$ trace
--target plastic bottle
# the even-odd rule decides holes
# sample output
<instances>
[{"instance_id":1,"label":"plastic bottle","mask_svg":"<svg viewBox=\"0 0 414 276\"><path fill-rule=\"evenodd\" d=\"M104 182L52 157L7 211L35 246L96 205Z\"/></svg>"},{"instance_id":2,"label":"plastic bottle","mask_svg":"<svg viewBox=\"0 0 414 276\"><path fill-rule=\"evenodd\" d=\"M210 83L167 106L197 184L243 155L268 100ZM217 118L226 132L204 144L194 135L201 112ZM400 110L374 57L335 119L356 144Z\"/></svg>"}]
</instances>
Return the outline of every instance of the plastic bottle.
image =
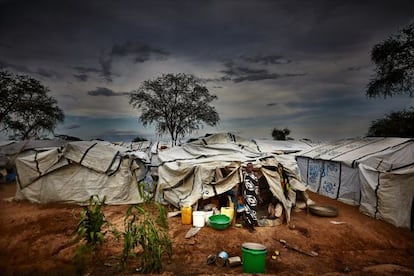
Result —
<instances>
[{"instance_id":1,"label":"plastic bottle","mask_svg":"<svg viewBox=\"0 0 414 276\"><path fill-rule=\"evenodd\" d=\"M181 209L181 216L182 224L192 224L192 207L190 206L183 206Z\"/></svg>"}]
</instances>

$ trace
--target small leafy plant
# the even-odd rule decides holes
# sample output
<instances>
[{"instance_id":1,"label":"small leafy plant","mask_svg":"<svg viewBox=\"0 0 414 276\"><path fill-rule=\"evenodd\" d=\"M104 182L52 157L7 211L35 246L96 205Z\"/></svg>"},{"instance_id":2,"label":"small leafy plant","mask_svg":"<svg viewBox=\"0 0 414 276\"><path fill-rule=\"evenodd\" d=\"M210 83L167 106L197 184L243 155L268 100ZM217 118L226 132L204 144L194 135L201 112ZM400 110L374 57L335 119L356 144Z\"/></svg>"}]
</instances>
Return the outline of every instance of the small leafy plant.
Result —
<instances>
[{"instance_id":1,"label":"small leafy plant","mask_svg":"<svg viewBox=\"0 0 414 276\"><path fill-rule=\"evenodd\" d=\"M125 230L122 234L124 242L123 251L121 259L121 267L124 271L128 263L129 257L135 257L136 255L134 251L138 245L139 241L139 235L137 221L137 216L139 215L137 211L139 207L135 206L130 206L127 210L124 220Z\"/></svg>"},{"instance_id":2,"label":"small leafy plant","mask_svg":"<svg viewBox=\"0 0 414 276\"><path fill-rule=\"evenodd\" d=\"M139 195L143 198L144 202L148 203L149 202L153 199L155 192L153 187L156 187L156 185L152 185L152 188L151 185L143 181L142 181L137 184L138 188Z\"/></svg>"},{"instance_id":3,"label":"small leafy plant","mask_svg":"<svg viewBox=\"0 0 414 276\"><path fill-rule=\"evenodd\" d=\"M105 196L101 202L98 195L94 195L89 198L88 205L83 207L80 216L80 220L74 232L77 236L77 240L78 239L85 241L77 247L74 258L74 262L76 269L78 275L84 274L88 263L94 258L95 254L96 245L102 243L104 239L104 233L102 233L102 228L107 222L105 218L104 214L101 209L105 204Z\"/></svg>"},{"instance_id":4,"label":"small leafy plant","mask_svg":"<svg viewBox=\"0 0 414 276\"><path fill-rule=\"evenodd\" d=\"M155 219L152 215L141 207L136 205L132 206L127 210L124 222L125 224L125 231L123 234L124 240L123 257L122 255L121 265L124 270L127 265L129 257L137 256L134 250L139 244L142 248L141 261L141 273L159 273L162 269L162 258L164 254L167 254L168 258L171 259L172 253L172 245L167 232L168 225L166 219L166 212L163 206L157 204L158 211L158 215Z\"/></svg>"},{"instance_id":5,"label":"small leafy plant","mask_svg":"<svg viewBox=\"0 0 414 276\"><path fill-rule=\"evenodd\" d=\"M102 231L102 227L108 222L105 220L105 216L101 209L105 204L106 197L101 201L97 195L92 195L89 199L88 205L83 207L80 220L76 228L75 233L82 239L86 240L87 244L94 245L98 243L102 243L104 239L104 234Z\"/></svg>"}]
</instances>

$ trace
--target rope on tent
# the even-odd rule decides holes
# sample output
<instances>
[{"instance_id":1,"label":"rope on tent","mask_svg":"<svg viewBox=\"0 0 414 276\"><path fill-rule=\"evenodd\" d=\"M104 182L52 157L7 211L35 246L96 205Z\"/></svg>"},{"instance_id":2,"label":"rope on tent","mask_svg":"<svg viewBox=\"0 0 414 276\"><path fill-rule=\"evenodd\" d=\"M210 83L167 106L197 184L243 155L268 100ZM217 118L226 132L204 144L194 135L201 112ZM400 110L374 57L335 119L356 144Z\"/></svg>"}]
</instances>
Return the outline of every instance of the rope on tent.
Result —
<instances>
[{"instance_id":1,"label":"rope on tent","mask_svg":"<svg viewBox=\"0 0 414 276\"><path fill-rule=\"evenodd\" d=\"M96 143L93 144L87 149L86 150L82 156L79 162L80 165L84 159L89 151L95 146L98 144Z\"/></svg>"}]
</instances>

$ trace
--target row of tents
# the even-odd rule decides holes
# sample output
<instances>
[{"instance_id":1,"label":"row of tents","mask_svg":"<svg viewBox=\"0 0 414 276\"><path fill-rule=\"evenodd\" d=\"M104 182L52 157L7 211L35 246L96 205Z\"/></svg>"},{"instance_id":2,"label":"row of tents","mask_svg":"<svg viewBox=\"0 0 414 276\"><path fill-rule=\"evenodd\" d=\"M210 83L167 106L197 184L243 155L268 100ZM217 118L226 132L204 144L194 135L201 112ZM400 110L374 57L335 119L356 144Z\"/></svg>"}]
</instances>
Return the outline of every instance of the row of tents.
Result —
<instances>
[{"instance_id":1,"label":"row of tents","mask_svg":"<svg viewBox=\"0 0 414 276\"><path fill-rule=\"evenodd\" d=\"M326 143L298 153L296 157L302 176L309 190L352 205L359 205L359 210L369 216L387 221L399 227L414 228L414 139L398 138L364 138L362 139L345 139L330 143Z\"/></svg>"},{"instance_id":2,"label":"row of tents","mask_svg":"<svg viewBox=\"0 0 414 276\"><path fill-rule=\"evenodd\" d=\"M65 202L85 204L91 195L106 196L108 204L134 204L143 202L143 195L137 189L138 183L145 183L148 190L155 191L157 200L179 207L196 204L198 200L211 198L233 189L242 180L242 171L247 162L251 162L265 179L272 194L283 204L289 222L291 208L295 205L297 193L308 190L354 205L359 205L360 211L373 217L387 221L399 227L413 228L414 172L414 140L398 138L375 138L349 139L328 143L315 144L305 140L297 141L251 140L228 133L219 133L191 140L179 146L170 148L168 143L152 143L147 141L135 143L113 143L102 141L24 141L20 142L8 141L0 143L0 168L12 163L16 170L16 199L25 199L36 203ZM281 163L290 179L291 193L285 194L277 168Z\"/></svg>"}]
</instances>

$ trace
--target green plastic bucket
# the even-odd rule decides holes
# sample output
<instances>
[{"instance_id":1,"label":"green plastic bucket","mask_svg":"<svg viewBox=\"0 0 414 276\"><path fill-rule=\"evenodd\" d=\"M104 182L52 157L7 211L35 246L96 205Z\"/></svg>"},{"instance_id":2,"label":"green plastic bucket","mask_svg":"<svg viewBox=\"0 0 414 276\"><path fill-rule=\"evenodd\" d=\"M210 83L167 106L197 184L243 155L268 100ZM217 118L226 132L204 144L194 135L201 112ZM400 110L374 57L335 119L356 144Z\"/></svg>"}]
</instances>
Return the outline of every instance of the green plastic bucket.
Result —
<instances>
[{"instance_id":1,"label":"green plastic bucket","mask_svg":"<svg viewBox=\"0 0 414 276\"><path fill-rule=\"evenodd\" d=\"M244 243L242 246L242 255L243 269L243 273L264 273L265 271L265 263L267 251L266 246L256 243Z\"/></svg>"}]
</instances>

